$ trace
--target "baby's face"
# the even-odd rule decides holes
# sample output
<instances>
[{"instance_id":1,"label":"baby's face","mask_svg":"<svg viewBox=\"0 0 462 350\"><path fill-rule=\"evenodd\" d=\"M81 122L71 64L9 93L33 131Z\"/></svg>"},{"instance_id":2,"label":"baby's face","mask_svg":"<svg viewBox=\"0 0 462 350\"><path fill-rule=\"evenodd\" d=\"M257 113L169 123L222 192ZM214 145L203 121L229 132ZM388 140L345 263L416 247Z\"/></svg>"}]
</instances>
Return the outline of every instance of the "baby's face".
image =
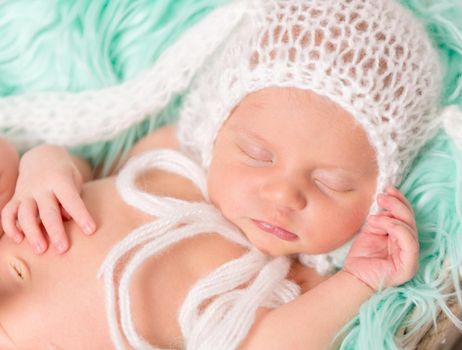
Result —
<instances>
[{"instance_id":1,"label":"baby's face","mask_svg":"<svg viewBox=\"0 0 462 350\"><path fill-rule=\"evenodd\" d=\"M209 198L231 222L238 226L256 247L272 255L283 255L299 253L319 254L329 252L343 245L357 233L363 224L373 200L376 186L377 169L375 153L363 129L358 126L350 114L327 99L311 92L290 88L268 88L247 96L233 112L217 136L208 177Z\"/></svg>"}]
</instances>

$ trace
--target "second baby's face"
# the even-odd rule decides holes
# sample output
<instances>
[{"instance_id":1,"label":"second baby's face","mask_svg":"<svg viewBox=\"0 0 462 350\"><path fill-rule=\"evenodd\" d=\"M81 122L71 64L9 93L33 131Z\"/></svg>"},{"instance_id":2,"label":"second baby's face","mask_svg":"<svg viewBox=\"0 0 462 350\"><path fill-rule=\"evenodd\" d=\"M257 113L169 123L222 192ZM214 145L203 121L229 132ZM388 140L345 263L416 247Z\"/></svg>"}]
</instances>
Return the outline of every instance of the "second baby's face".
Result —
<instances>
[{"instance_id":1,"label":"second baby's face","mask_svg":"<svg viewBox=\"0 0 462 350\"><path fill-rule=\"evenodd\" d=\"M104 292L101 281L96 279L97 260L90 257L91 249L88 253L89 257L85 262L84 252L76 256L73 250L64 256L58 255L50 251L39 257L25 244L16 245L4 236L0 238L0 350L65 350L88 349L107 349L112 348L105 317Z\"/></svg>"},{"instance_id":2,"label":"second baby's face","mask_svg":"<svg viewBox=\"0 0 462 350\"><path fill-rule=\"evenodd\" d=\"M312 92L291 88L268 88L248 95L234 110L217 135L208 176L208 187L210 199L222 212L225 217L239 227L253 245L265 252L275 256L299 253L319 254L329 252L341 246L353 237L361 229L372 203L376 186L377 168L375 152L368 140L365 132L355 121L351 115L328 99Z\"/></svg>"}]
</instances>

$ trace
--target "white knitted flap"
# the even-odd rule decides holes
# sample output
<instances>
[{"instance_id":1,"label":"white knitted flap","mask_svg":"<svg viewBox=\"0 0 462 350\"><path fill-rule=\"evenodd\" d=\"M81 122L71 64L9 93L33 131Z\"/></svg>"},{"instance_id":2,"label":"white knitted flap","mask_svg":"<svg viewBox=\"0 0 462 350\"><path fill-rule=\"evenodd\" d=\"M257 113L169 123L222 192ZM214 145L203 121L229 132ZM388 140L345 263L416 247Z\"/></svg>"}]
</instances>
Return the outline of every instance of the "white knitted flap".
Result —
<instances>
[{"instance_id":1,"label":"white knitted flap","mask_svg":"<svg viewBox=\"0 0 462 350\"><path fill-rule=\"evenodd\" d=\"M215 10L184 34L161 55L152 67L135 78L116 86L100 90L77 93L36 93L0 98L0 130L19 148L23 149L42 142L54 143L69 146L85 144L112 138L149 115L159 112L169 103L172 95L184 91L205 60L227 36L240 20L244 8L240 1L236 1L231 5L226 5Z\"/></svg>"}]
</instances>

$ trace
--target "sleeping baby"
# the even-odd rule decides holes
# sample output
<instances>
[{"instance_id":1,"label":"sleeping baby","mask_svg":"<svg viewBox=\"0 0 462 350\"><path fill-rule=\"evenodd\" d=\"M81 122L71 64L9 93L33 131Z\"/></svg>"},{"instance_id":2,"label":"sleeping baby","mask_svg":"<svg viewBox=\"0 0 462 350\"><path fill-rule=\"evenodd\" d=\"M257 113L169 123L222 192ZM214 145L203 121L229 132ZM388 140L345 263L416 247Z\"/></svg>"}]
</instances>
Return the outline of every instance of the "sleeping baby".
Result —
<instances>
[{"instance_id":1,"label":"sleeping baby","mask_svg":"<svg viewBox=\"0 0 462 350\"><path fill-rule=\"evenodd\" d=\"M147 136L135 146L128 162L112 177L87 182L89 167L58 146L46 145L30 150L21 160L15 194L2 211L2 224L6 234L21 245L0 239L1 289L0 321L7 336L2 336L12 349L107 349L137 349L172 348L205 349L329 348L338 332L358 311L360 306L378 290L407 282L417 271L419 246L413 210L403 194L394 187L401 181L420 148L435 134L439 124L440 69L438 58L422 26L404 8L391 0L316 1L251 1L240 24L197 77L183 105L177 127ZM147 150L178 144L183 153L173 150ZM78 234L82 231L95 234L90 238ZM63 256L46 247L53 245ZM61 217L74 219L62 224Z\"/></svg>"}]
</instances>

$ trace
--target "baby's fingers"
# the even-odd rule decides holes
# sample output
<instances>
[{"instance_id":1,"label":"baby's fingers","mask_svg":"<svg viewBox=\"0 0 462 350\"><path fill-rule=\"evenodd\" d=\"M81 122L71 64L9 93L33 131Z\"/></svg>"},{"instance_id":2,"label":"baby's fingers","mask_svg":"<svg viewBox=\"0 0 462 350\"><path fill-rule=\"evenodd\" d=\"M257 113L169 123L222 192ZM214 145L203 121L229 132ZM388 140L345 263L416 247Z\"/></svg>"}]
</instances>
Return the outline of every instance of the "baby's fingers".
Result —
<instances>
[{"instance_id":1,"label":"baby's fingers","mask_svg":"<svg viewBox=\"0 0 462 350\"><path fill-rule=\"evenodd\" d=\"M40 224L37 218L38 210L35 200L31 199L24 199L20 204L18 211L18 221L21 228L24 234L34 250L38 254L42 254L47 248L48 244L45 238L41 229Z\"/></svg>"},{"instance_id":2,"label":"baby's fingers","mask_svg":"<svg viewBox=\"0 0 462 350\"><path fill-rule=\"evenodd\" d=\"M395 218L405 223L411 227L415 227L415 220L413 211L411 207L408 207L407 203L403 202L403 200L393 195L387 194L380 194L377 199L379 205L389 213Z\"/></svg>"},{"instance_id":3,"label":"baby's fingers","mask_svg":"<svg viewBox=\"0 0 462 350\"><path fill-rule=\"evenodd\" d=\"M54 195L50 192L41 196L42 197L37 198L38 209L42 223L47 233L52 245L56 248L59 253L64 253L69 247L69 242L65 230L63 223L61 214L61 210L57 201Z\"/></svg>"},{"instance_id":4,"label":"baby's fingers","mask_svg":"<svg viewBox=\"0 0 462 350\"><path fill-rule=\"evenodd\" d=\"M395 219L382 216L384 217L377 217L374 226L379 227L388 233L389 239L390 240L389 249L390 258L392 261L396 271L400 273L400 277L404 279L399 282L403 283L409 278L411 278L417 269L418 263L418 256L419 246L416 232L404 223Z\"/></svg>"},{"instance_id":5,"label":"baby's fingers","mask_svg":"<svg viewBox=\"0 0 462 350\"><path fill-rule=\"evenodd\" d=\"M387 188L386 193L380 194L377 198L379 205L384 209L390 212L392 216L407 223L409 225L415 227L415 223L414 212L411 205L404 195L397 189L391 186Z\"/></svg>"},{"instance_id":6,"label":"baby's fingers","mask_svg":"<svg viewBox=\"0 0 462 350\"><path fill-rule=\"evenodd\" d=\"M405 204L412 213L413 209L412 206L408 200L400 190L393 186L389 186L386 190L387 193L397 198Z\"/></svg>"},{"instance_id":7,"label":"baby's fingers","mask_svg":"<svg viewBox=\"0 0 462 350\"><path fill-rule=\"evenodd\" d=\"M5 235L10 238L17 243L19 243L23 240L24 236L22 232L18 228L16 224L17 220L18 211L20 202L15 200L11 200L13 201L8 202L2 210L1 215L1 222Z\"/></svg>"},{"instance_id":8,"label":"baby's fingers","mask_svg":"<svg viewBox=\"0 0 462 350\"><path fill-rule=\"evenodd\" d=\"M400 219L393 216L388 215L385 213L380 213L375 215L370 215L367 220L368 227L372 227L383 231L389 234L389 230L397 227L398 226L402 227L413 235L417 241L417 233L416 228L410 225L404 221Z\"/></svg>"},{"instance_id":9,"label":"baby's fingers","mask_svg":"<svg viewBox=\"0 0 462 350\"><path fill-rule=\"evenodd\" d=\"M64 190L56 193L56 196L65 211L79 226L85 234L89 235L94 233L96 226L93 219L87 209L78 191L74 190Z\"/></svg>"}]
</instances>

